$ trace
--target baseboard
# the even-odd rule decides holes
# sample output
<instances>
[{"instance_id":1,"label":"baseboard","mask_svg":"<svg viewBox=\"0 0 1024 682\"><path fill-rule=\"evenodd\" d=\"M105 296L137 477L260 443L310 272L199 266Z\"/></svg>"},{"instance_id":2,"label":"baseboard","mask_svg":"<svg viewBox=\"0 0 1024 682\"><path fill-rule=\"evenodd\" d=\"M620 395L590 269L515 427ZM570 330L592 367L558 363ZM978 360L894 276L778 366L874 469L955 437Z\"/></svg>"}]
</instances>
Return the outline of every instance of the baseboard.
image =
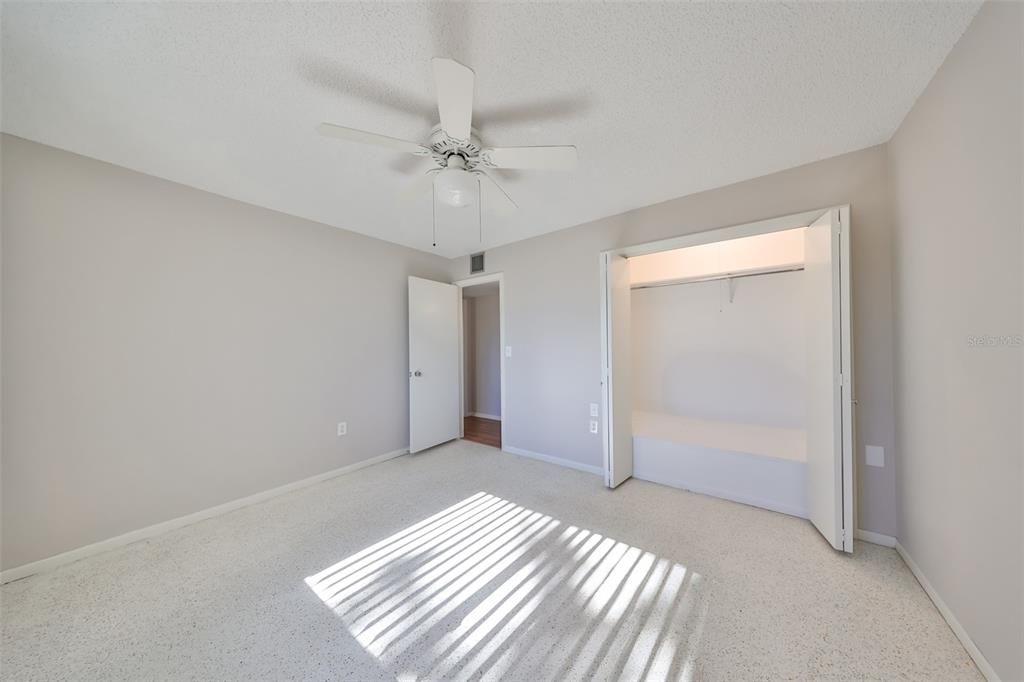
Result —
<instances>
[{"instance_id":1,"label":"baseboard","mask_svg":"<svg viewBox=\"0 0 1024 682\"><path fill-rule=\"evenodd\" d=\"M905 548L897 540L895 548L945 620L983 675L990 682L999 682L999 677L980 651L969 635L911 557Z\"/></svg>"},{"instance_id":2,"label":"baseboard","mask_svg":"<svg viewBox=\"0 0 1024 682\"><path fill-rule=\"evenodd\" d=\"M856 529L854 535L855 539L874 544L886 547L893 548L897 547L897 542L896 538L888 535L860 529Z\"/></svg>"},{"instance_id":3,"label":"baseboard","mask_svg":"<svg viewBox=\"0 0 1024 682\"><path fill-rule=\"evenodd\" d=\"M535 452L511 446L503 445L502 450L512 454L537 460L597 475L604 475L604 470L600 467L584 464L575 461Z\"/></svg>"},{"instance_id":4,"label":"baseboard","mask_svg":"<svg viewBox=\"0 0 1024 682\"><path fill-rule=\"evenodd\" d=\"M149 538L248 506L395 458L408 453L408 448L403 448L310 477L190 514L133 531L53 556L0 572L0 584L9 582L47 571L78 560Z\"/></svg>"},{"instance_id":5,"label":"baseboard","mask_svg":"<svg viewBox=\"0 0 1024 682\"><path fill-rule=\"evenodd\" d=\"M470 416L498 421L501 421L501 417L498 415L492 415L484 413L478 412L470 412L469 415Z\"/></svg>"}]
</instances>

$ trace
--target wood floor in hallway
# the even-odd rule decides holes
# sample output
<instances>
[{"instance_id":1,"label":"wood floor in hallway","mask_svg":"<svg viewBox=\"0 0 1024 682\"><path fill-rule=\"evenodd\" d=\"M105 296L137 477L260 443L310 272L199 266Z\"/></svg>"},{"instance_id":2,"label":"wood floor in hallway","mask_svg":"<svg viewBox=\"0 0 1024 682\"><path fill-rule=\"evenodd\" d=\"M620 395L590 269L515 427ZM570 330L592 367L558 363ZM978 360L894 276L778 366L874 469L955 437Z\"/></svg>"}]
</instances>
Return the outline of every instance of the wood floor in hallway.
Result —
<instances>
[{"instance_id":1,"label":"wood floor in hallway","mask_svg":"<svg viewBox=\"0 0 1024 682\"><path fill-rule=\"evenodd\" d=\"M494 447L501 448L501 421L473 416L468 416L464 418L464 439L478 443Z\"/></svg>"}]
</instances>

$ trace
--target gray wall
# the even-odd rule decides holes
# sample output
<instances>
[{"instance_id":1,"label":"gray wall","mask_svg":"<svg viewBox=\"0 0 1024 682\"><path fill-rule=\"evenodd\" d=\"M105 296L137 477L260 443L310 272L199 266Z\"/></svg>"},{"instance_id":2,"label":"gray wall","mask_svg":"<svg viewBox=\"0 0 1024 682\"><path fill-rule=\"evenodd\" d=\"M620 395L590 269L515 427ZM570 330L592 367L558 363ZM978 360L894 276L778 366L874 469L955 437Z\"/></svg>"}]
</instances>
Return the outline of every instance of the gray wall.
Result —
<instances>
[{"instance_id":1,"label":"gray wall","mask_svg":"<svg viewBox=\"0 0 1024 682\"><path fill-rule=\"evenodd\" d=\"M446 260L333 228L262 209L5 135L2 139L3 471L2 568L12 567L408 446L406 275L443 278L450 266ZM346 419L350 435L338 439L335 424Z\"/></svg>"},{"instance_id":2,"label":"gray wall","mask_svg":"<svg viewBox=\"0 0 1024 682\"><path fill-rule=\"evenodd\" d=\"M707 192L691 195L488 251L487 272L504 272L506 343L512 346L512 357L507 359L505 432L508 445L593 466L602 466L601 436L588 433L589 403L600 401L600 315L599 252L608 249L841 204L851 204L853 279L853 336L858 407L857 432L858 515L861 528L891 535L896 533L894 444L891 273L891 243L887 191L887 158L882 145ZM883 445L887 454L885 468L863 466L863 445ZM452 273L456 280L470 276L467 257L453 263Z\"/></svg>"},{"instance_id":3,"label":"gray wall","mask_svg":"<svg viewBox=\"0 0 1024 682\"><path fill-rule=\"evenodd\" d=\"M634 410L731 422L802 428L805 422L804 272L788 272L733 280L734 298L729 298L729 280L690 283L633 290L631 298L633 399Z\"/></svg>"},{"instance_id":4,"label":"gray wall","mask_svg":"<svg viewBox=\"0 0 1024 682\"><path fill-rule=\"evenodd\" d=\"M500 390L500 307L498 294L494 293L474 298L475 385L474 390L474 407L472 411L476 413L501 417Z\"/></svg>"},{"instance_id":5,"label":"gray wall","mask_svg":"<svg viewBox=\"0 0 1024 682\"><path fill-rule=\"evenodd\" d=\"M901 512L900 541L1003 680L1024 680L1024 550L1022 461L1024 457L1021 424L1024 419L1022 293L1024 210L1022 83L1024 79L1024 4L986 4L902 124L889 146L893 187L897 358L898 494Z\"/></svg>"},{"instance_id":6,"label":"gray wall","mask_svg":"<svg viewBox=\"0 0 1024 682\"><path fill-rule=\"evenodd\" d=\"M476 363L475 318L474 298L465 297L463 301L463 392L463 417L475 411Z\"/></svg>"}]
</instances>

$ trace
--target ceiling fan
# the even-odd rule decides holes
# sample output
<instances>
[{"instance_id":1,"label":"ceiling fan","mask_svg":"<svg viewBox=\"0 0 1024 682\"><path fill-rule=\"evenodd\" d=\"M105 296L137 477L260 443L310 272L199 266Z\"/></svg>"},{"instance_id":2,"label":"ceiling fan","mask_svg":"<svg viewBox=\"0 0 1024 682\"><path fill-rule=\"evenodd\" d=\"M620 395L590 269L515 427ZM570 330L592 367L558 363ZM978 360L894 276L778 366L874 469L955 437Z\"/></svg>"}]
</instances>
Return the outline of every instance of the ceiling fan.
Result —
<instances>
[{"instance_id":1,"label":"ceiling fan","mask_svg":"<svg viewBox=\"0 0 1024 682\"><path fill-rule=\"evenodd\" d=\"M472 127L472 115L475 73L469 68L449 58L432 58L432 66L438 102L439 125L435 126L426 142L420 143L327 123L320 123L317 130L323 135L360 143L379 146L432 159L436 165L401 195L408 200L424 192L429 184L433 189L435 202L454 208L482 205L481 193L485 184L498 191L490 192L496 204L488 207L500 215L506 215L517 209L516 204L488 173L487 169L570 169L576 165L577 154L575 146L485 147Z\"/></svg>"}]
</instances>

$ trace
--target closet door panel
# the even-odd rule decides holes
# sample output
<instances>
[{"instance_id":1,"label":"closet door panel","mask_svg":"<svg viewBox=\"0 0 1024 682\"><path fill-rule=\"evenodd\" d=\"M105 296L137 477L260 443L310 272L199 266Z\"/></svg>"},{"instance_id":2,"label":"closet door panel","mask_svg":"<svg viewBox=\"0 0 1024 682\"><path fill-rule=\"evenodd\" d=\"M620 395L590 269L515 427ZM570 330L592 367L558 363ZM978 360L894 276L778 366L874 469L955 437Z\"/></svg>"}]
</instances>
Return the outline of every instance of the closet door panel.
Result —
<instances>
[{"instance_id":1,"label":"closet door panel","mask_svg":"<svg viewBox=\"0 0 1024 682\"><path fill-rule=\"evenodd\" d=\"M633 475L632 395L630 285L629 262L624 256L603 254L605 278L603 309L603 320L605 325L603 357L604 366L603 381L605 392L605 434L604 445L606 486L614 488Z\"/></svg>"},{"instance_id":2,"label":"closet door panel","mask_svg":"<svg viewBox=\"0 0 1024 682\"><path fill-rule=\"evenodd\" d=\"M809 518L831 545L838 550L852 551L852 454L846 446L847 436L853 428L844 409L844 363L844 353L849 354L848 340L848 273L842 267L849 257L842 252L840 210L834 208L806 229L805 236L805 312L807 473Z\"/></svg>"}]
</instances>

